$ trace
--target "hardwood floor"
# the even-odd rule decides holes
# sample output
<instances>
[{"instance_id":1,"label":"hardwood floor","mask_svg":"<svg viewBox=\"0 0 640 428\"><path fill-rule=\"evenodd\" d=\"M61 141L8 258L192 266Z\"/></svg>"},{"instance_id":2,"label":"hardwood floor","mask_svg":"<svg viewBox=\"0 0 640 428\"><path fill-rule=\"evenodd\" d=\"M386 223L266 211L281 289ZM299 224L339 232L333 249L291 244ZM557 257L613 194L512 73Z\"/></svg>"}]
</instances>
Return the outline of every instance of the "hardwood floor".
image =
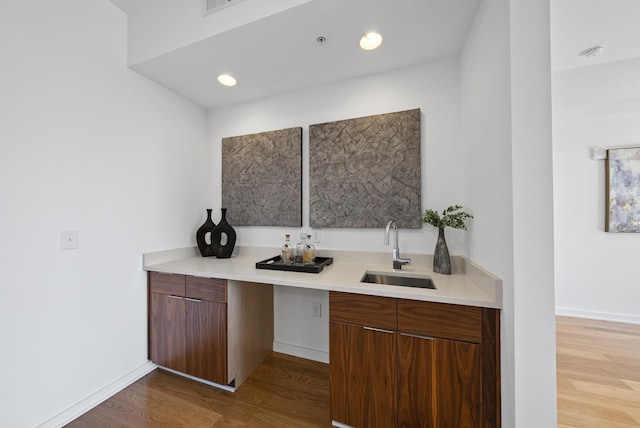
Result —
<instances>
[{"instance_id":1,"label":"hardwood floor","mask_svg":"<svg viewBox=\"0 0 640 428\"><path fill-rule=\"evenodd\" d=\"M154 371L66 426L74 428L111 428L116 427L147 428L202 427L212 428L235 427L329 427L329 370L328 365L274 353L261 365L235 393L231 394L161 370ZM640 325L633 325L564 317L557 317L558 428L619 428L640 427Z\"/></svg>"},{"instance_id":2,"label":"hardwood floor","mask_svg":"<svg viewBox=\"0 0 640 428\"><path fill-rule=\"evenodd\" d=\"M154 427L172 428L187 427L192 428L255 427L326 427L331 426L329 412L329 372L328 365L281 354L273 353L245 382L235 393L226 392L162 370L156 370L123 390L68 425L73 428Z\"/></svg>"},{"instance_id":3,"label":"hardwood floor","mask_svg":"<svg viewBox=\"0 0 640 428\"><path fill-rule=\"evenodd\" d=\"M640 325L634 325L565 317L557 317L557 375L558 397L558 427L603 428L617 428L640 427Z\"/></svg>"}]
</instances>

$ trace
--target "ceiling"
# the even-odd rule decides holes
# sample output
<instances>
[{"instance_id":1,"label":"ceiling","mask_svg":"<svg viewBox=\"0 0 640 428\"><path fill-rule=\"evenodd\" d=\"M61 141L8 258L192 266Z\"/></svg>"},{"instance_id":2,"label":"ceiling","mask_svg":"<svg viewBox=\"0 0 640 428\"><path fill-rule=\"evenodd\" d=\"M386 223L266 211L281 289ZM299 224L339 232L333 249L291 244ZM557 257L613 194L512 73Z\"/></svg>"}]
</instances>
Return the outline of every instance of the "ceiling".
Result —
<instances>
[{"instance_id":1,"label":"ceiling","mask_svg":"<svg viewBox=\"0 0 640 428\"><path fill-rule=\"evenodd\" d=\"M205 108L209 109L338 81L459 55L481 0L312 0L301 5L188 45L133 65L133 69ZM640 31L637 22L640 11L640 0L551 0L551 62L553 72L640 57ZM358 49L357 40L363 33L372 29L382 32L384 39L382 46L374 51L366 52ZM144 13L160 0L109 0L127 13ZM215 79L222 72L232 73L239 81L235 88L222 87ZM598 44L606 45L604 52L597 57L587 58L578 54L585 49ZM316 40L321 35L327 39L321 46Z\"/></svg>"},{"instance_id":2,"label":"ceiling","mask_svg":"<svg viewBox=\"0 0 640 428\"><path fill-rule=\"evenodd\" d=\"M636 0L551 0L551 64L554 71L594 65L633 58L640 57L640 28L638 21L640 14L640 1ZM593 45L607 45L602 54L596 57L588 58L578 54Z\"/></svg>"},{"instance_id":3,"label":"ceiling","mask_svg":"<svg viewBox=\"0 0 640 428\"><path fill-rule=\"evenodd\" d=\"M202 40L153 58L131 65L133 69L205 108L209 109L338 81L460 55L480 0L313 0L301 5ZM372 29L383 34L382 46L375 51L363 51L358 46L359 37ZM153 0L110 0L127 13L144 13L144 9L153 6ZM237 86L230 88L221 86L216 79L223 72L233 74L238 80ZM325 37L326 41L322 46L316 41L319 36Z\"/></svg>"}]
</instances>

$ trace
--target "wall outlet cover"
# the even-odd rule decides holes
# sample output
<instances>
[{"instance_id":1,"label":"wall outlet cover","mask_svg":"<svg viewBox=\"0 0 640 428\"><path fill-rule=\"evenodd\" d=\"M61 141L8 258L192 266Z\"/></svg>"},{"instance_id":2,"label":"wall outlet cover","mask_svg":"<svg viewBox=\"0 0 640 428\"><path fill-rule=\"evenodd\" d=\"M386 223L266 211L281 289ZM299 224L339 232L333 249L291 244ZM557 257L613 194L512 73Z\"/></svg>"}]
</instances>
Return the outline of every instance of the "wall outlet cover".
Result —
<instances>
[{"instance_id":1,"label":"wall outlet cover","mask_svg":"<svg viewBox=\"0 0 640 428\"><path fill-rule=\"evenodd\" d=\"M78 230L74 231L60 231L60 250L66 250L76 249L79 247L78 238Z\"/></svg>"}]
</instances>

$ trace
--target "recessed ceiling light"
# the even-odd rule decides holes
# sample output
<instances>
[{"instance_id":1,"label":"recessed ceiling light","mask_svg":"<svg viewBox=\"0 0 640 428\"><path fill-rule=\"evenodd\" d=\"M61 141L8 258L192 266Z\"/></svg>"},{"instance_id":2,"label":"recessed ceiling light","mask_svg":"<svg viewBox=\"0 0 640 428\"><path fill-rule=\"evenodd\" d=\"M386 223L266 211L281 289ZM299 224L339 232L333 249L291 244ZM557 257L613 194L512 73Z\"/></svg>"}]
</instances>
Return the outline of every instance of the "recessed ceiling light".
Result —
<instances>
[{"instance_id":1,"label":"recessed ceiling light","mask_svg":"<svg viewBox=\"0 0 640 428\"><path fill-rule=\"evenodd\" d=\"M217 79L222 85L229 86L235 86L237 82L235 78L232 76L228 74L220 74Z\"/></svg>"},{"instance_id":2,"label":"recessed ceiling light","mask_svg":"<svg viewBox=\"0 0 640 428\"><path fill-rule=\"evenodd\" d=\"M605 45L597 45L588 48L582 51L579 55L587 57L593 57L597 56L602 53L602 52L605 48Z\"/></svg>"},{"instance_id":3,"label":"recessed ceiling light","mask_svg":"<svg viewBox=\"0 0 640 428\"><path fill-rule=\"evenodd\" d=\"M365 50L372 50L377 48L381 45L382 41L382 37L379 33L375 32L370 32L361 37L359 43L360 47Z\"/></svg>"}]
</instances>

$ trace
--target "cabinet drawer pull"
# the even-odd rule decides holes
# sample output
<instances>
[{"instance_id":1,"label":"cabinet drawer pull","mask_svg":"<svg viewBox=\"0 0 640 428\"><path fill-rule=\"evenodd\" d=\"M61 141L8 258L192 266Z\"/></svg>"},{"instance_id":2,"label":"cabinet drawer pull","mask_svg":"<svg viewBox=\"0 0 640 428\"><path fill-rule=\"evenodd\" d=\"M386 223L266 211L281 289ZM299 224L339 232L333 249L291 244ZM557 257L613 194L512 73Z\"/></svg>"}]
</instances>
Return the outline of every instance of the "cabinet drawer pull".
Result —
<instances>
[{"instance_id":1,"label":"cabinet drawer pull","mask_svg":"<svg viewBox=\"0 0 640 428\"><path fill-rule=\"evenodd\" d=\"M416 338L429 340L433 340L435 339L434 337L416 334L406 333L399 333L403 336Z\"/></svg>"},{"instance_id":2,"label":"cabinet drawer pull","mask_svg":"<svg viewBox=\"0 0 640 428\"><path fill-rule=\"evenodd\" d=\"M183 298L183 297L171 295L166 296L169 298L182 300Z\"/></svg>"},{"instance_id":3,"label":"cabinet drawer pull","mask_svg":"<svg viewBox=\"0 0 640 428\"><path fill-rule=\"evenodd\" d=\"M193 302L201 303L202 301L201 299L187 298L185 298L185 300Z\"/></svg>"},{"instance_id":4,"label":"cabinet drawer pull","mask_svg":"<svg viewBox=\"0 0 640 428\"><path fill-rule=\"evenodd\" d=\"M393 331L384 329L375 328L371 327L363 326L363 329L373 331L379 332L392 334L396 332Z\"/></svg>"}]
</instances>

